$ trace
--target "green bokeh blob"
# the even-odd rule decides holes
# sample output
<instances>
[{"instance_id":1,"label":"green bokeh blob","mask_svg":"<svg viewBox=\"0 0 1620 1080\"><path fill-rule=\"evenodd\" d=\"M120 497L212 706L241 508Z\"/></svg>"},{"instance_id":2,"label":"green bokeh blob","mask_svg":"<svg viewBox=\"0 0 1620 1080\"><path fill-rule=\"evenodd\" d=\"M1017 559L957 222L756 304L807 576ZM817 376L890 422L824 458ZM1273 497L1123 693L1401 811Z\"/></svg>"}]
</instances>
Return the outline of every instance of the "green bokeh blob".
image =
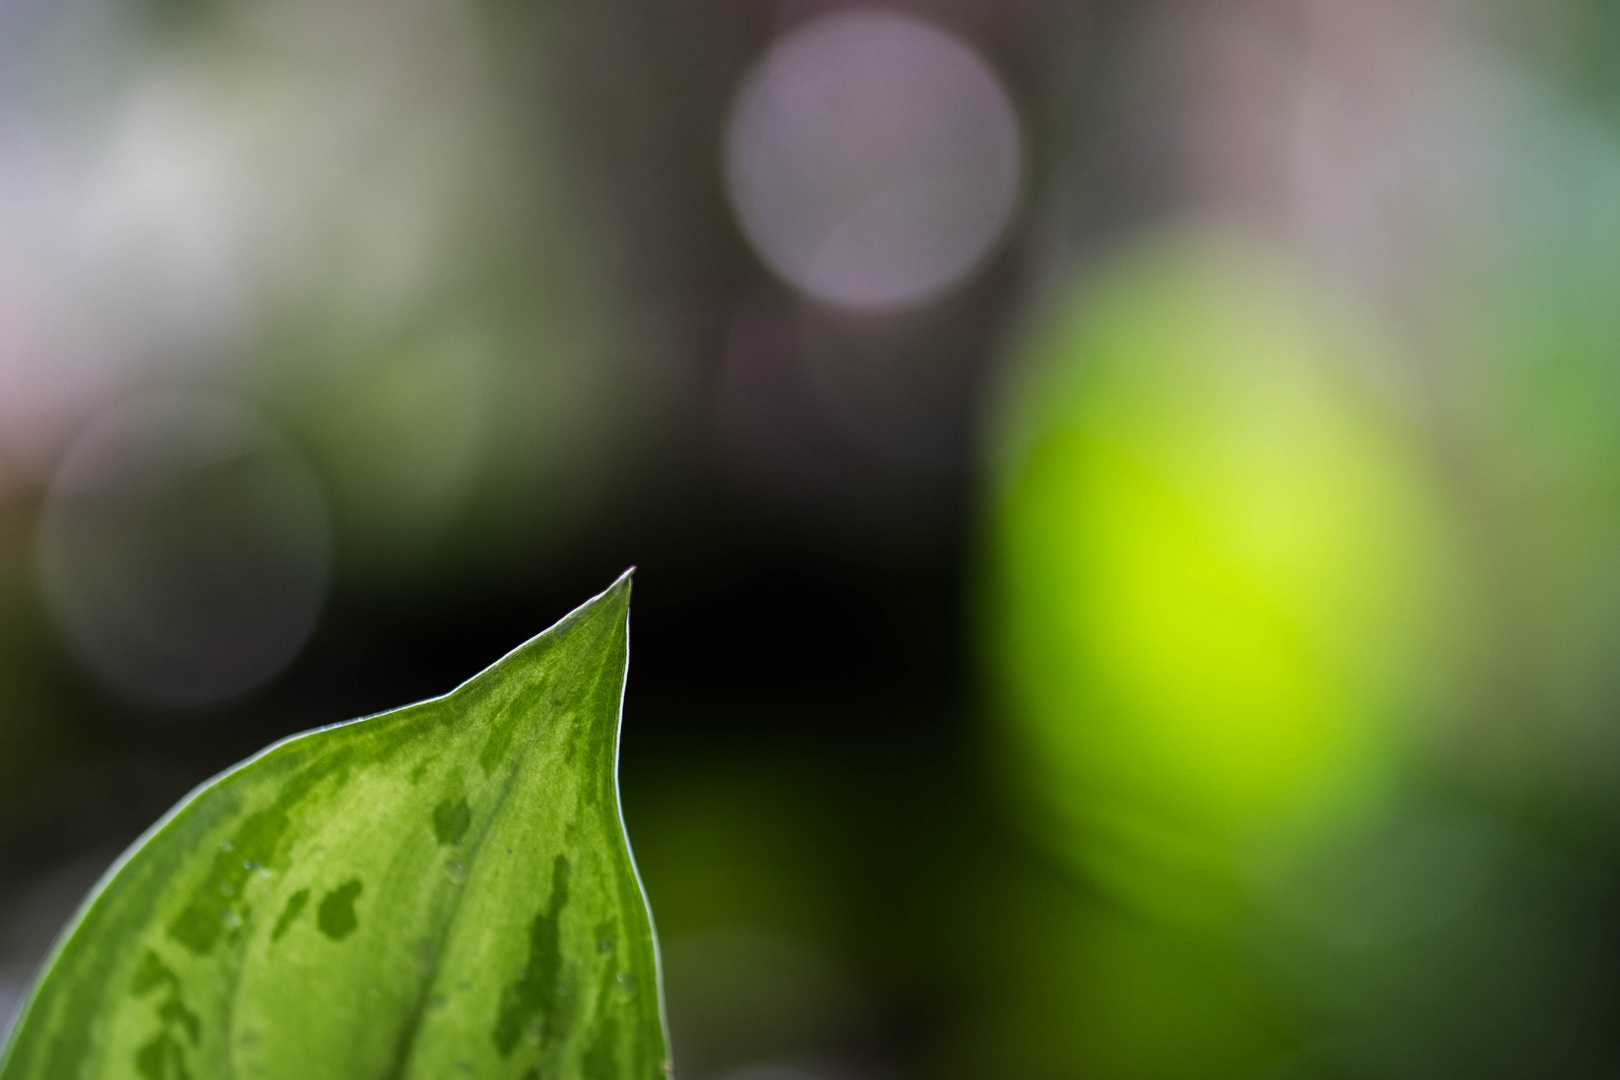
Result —
<instances>
[{"instance_id":1,"label":"green bokeh blob","mask_svg":"<svg viewBox=\"0 0 1620 1080\"><path fill-rule=\"evenodd\" d=\"M1364 346L1261 251L1202 234L1164 240L1124 254L1058 301L1011 411L994 525L994 649L1009 694L1015 783L1034 798L1035 819L1098 873L1178 904L1189 900L1186 874L1206 883L1257 837L1296 835L1376 806L1400 764L1402 747L1446 708L1461 651L1459 588L1465 566L1446 505L1415 444L1355 385Z\"/></svg>"}]
</instances>

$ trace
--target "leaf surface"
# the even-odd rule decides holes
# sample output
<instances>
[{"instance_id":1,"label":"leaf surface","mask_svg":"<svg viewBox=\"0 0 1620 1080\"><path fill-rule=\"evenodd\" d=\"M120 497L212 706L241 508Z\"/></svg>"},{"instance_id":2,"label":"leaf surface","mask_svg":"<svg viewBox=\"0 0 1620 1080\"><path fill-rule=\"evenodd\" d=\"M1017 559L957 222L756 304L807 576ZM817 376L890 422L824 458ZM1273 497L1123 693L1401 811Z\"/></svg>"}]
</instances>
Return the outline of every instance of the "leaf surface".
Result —
<instances>
[{"instance_id":1,"label":"leaf surface","mask_svg":"<svg viewBox=\"0 0 1620 1080\"><path fill-rule=\"evenodd\" d=\"M36 982L0 1068L0 1080L453 1080L459 1078L661 1080L667 1071L658 964L652 924L622 826L616 780L619 722L628 653L629 575L452 693L413 706L286 739L197 789L138 841L91 894Z\"/></svg>"}]
</instances>

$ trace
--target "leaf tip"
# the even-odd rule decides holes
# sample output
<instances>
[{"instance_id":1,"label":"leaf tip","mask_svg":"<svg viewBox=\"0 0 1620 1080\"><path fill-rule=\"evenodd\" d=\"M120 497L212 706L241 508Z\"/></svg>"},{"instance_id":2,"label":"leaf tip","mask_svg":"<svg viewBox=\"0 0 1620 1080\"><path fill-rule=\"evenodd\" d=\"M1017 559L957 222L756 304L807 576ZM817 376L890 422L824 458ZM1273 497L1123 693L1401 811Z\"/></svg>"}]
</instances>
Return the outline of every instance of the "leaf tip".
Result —
<instances>
[{"instance_id":1,"label":"leaf tip","mask_svg":"<svg viewBox=\"0 0 1620 1080\"><path fill-rule=\"evenodd\" d=\"M609 587L586 603L580 610L591 609L610 604L627 608L636 566L631 566L617 577Z\"/></svg>"},{"instance_id":2,"label":"leaf tip","mask_svg":"<svg viewBox=\"0 0 1620 1080\"><path fill-rule=\"evenodd\" d=\"M581 611L609 606L627 610L636 567L631 566L618 576L609 587L581 607Z\"/></svg>"}]
</instances>

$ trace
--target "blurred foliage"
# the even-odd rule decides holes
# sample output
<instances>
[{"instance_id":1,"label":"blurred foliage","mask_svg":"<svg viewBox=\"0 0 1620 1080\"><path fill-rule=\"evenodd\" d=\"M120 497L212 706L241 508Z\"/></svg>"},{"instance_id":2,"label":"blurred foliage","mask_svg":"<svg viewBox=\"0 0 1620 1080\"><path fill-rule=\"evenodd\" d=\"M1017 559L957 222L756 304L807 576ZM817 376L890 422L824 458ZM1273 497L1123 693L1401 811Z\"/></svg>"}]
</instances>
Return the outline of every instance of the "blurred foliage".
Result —
<instances>
[{"instance_id":1,"label":"blurred foliage","mask_svg":"<svg viewBox=\"0 0 1620 1080\"><path fill-rule=\"evenodd\" d=\"M1175 870L1228 860L1232 847L1259 833L1303 830L1365 811L1385 790L1403 749L1452 705L1464 672L1467 561L1432 478L1413 463L1412 442L1353 385L1352 341L1258 253L1208 237L1164 241L1095 273L1042 339L1014 426L996 556L1002 588L997 644L1014 697L1023 757L1017 783L1079 834L1061 843L1126 875L1139 856ZM1180 881L1163 898L1174 904L1197 902Z\"/></svg>"}]
</instances>

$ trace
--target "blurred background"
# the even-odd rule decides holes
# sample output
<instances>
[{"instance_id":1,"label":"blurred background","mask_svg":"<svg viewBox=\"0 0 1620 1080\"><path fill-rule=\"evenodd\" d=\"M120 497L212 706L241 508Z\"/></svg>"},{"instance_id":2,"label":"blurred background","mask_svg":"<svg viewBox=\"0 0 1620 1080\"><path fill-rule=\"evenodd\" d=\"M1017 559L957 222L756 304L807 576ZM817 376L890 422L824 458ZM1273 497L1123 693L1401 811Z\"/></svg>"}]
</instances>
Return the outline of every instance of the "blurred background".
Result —
<instances>
[{"instance_id":1,"label":"blurred background","mask_svg":"<svg viewBox=\"0 0 1620 1080\"><path fill-rule=\"evenodd\" d=\"M1609 1077L1620 1071L1620 88L1620 4L1601 0L921 0L877 7L781 0L0 0L0 1014L9 1016L55 933L108 861L193 785L282 735L442 693L637 565L621 782L628 826L661 932L677 1067L685 1080Z\"/></svg>"}]
</instances>

